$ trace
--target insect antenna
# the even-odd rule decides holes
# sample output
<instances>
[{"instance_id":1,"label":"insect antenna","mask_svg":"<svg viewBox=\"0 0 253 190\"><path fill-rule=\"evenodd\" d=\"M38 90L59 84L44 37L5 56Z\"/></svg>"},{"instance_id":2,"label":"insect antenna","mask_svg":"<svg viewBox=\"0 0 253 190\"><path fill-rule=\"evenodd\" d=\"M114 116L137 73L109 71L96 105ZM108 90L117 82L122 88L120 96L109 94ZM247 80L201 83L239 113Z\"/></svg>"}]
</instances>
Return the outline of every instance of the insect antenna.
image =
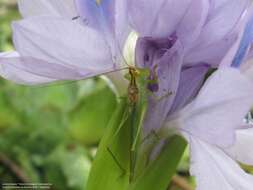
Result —
<instances>
[{"instance_id":1,"label":"insect antenna","mask_svg":"<svg viewBox=\"0 0 253 190\"><path fill-rule=\"evenodd\" d=\"M94 75L87 77L78 79L76 80L70 80L56 81L52 83L41 84L36 86L31 86L31 88L42 88L51 87L63 85L68 85L73 84L78 82L83 81L87 79L91 79L95 77L95 75ZM128 68L130 67L123 67L123 68L112 70L114 71L102 72L103 73L99 74L99 77L103 75L104 75L112 73L121 71L126 70L130 69Z\"/></svg>"},{"instance_id":2,"label":"insect antenna","mask_svg":"<svg viewBox=\"0 0 253 190\"><path fill-rule=\"evenodd\" d=\"M122 50L121 49L119 44L120 43L116 40L115 39L117 47L120 55L122 59L126 66L127 65L129 67L134 67L129 64L128 63L125 57L122 52L124 51Z\"/></svg>"}]
</instances>

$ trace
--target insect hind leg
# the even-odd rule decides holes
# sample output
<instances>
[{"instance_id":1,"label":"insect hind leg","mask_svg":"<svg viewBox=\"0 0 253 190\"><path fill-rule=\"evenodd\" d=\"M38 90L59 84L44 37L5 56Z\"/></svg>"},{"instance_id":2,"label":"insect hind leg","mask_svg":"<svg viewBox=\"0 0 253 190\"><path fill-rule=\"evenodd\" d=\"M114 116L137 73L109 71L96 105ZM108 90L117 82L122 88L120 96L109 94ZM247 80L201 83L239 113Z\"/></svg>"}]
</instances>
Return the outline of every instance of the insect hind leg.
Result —
<instances>
[{"instance_id":1,"label":"insect hind leg","mask_svg":"<svg viewBox=\"0 0 253 190\"><path fill-rule=\"evenodd\" d=\"M120 162L117 158L113 152L110 148L110 145L112 145L113 141L120 132L122 128L123 128L125 123L128 120L129 116L127 108L123 114L123 117L121 122L120 123L118 128L115 132L111 138L112 142L108 144L106 148L109 154L114 161L115 163L119 168L122 172L122 174L118 177L123 177L126 173L126 169L122 166Z\"/></svg>"},{"instance_id":2,"label":"insect hind leg","mask_svg":"<svg viewBox=\"0 0 253 190\"><path fill-rule=\"evenodd\" d=\"M118 177L121 178L122 177L127 173L125 168L122 166L117 158L114 154L112 150L108 147L107 146L107 150L109 154L114 161L115 163L121 171L123 173Z\"/></svg>"}]
</instances>

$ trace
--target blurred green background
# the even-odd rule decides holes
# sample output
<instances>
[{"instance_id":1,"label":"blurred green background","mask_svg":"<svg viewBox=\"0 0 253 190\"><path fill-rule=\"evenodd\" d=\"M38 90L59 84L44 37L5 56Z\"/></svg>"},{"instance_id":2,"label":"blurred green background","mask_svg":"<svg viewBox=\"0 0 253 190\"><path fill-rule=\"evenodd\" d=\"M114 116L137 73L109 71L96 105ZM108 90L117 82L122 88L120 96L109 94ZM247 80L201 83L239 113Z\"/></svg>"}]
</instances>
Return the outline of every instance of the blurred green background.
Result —
<instances>
[{"instance_id":1,"label":"blurred green background","mask_svg":"<svg viewBox=\"0 0 253 190\"><path fill-rule=\"evenodd\" d=\"M115 95L104 80L100 78L95 78L82 81L36 87L28 87L17 85L4 80L0 80L0 184L13 182L51 183L54 190L84 190L92 160L96 151L96 148L105 129L108 121L117 104L117 99ZM0 0L0 52L12 50L11 33L10 25L11 21L16 20L20 18L15 1L11 0ZM178 174L173 180L172 184L167 188L170 190L188 190L192 189L190 185L193 181L189 176L188 154L186 153L179 167Z\"/></svg>"},{"instance_id":2,"label":"blurred green background","mask_svg":"<svg viewBox=\"0 0 253 190\"><path fill-rule=\"evenodd\" d=\"M104 131L107 122L115 108L117 102L116 97L105 81L99 78L84 81L36 87L28 87L17 85L4 80L0 80L0 184L14 182L35 182L49 183L54 184L52 188L62 190L67 189L73 189L80 190L84 189L93 156L97 145ZM10 21L20 19L15 2L16 1L5 0L0 0L0 51L12 50Z\"/></svg>"}]
</instances>

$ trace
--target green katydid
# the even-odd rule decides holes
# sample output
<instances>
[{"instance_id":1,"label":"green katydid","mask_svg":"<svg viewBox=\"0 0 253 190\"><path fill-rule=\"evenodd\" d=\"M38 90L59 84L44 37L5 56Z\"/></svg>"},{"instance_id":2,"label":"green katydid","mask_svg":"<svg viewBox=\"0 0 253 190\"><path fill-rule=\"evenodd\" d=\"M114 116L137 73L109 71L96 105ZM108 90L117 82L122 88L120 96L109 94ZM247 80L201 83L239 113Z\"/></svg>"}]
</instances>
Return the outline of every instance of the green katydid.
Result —
<instances>
[{"instance_id":1,"label":"green katydid","mask_svg":"<svg viewBox=\"0 0 253 190\"><path fill-rule=\"evenodd\" d=\"M156 84L158 79L156 75L154 79L150 81L150 73L149 69L141 68L137 68L129 65L128 69L128 73L125 77L129 80L129 84L127 92L128 104L128 109L126 109L122 119L122 121L117 130L114 136L116 136L123 126L125 122L129 119L131 120L130 133L131 138L130 143L131 141L130 160L130 172L129 181L131 182L135 177L136 164L138 155L138 151L139 145L143 142L140 142L140 138L142 125L145 115L147 108L147 98L150 94L146 87L150 84ZM126 171L120 164L108 146L107 148L108 152L110 153L115 162L122 171ZM172 94L170 92L157 100L159 101L168 96Z\"/></svg>"},{"instance_id":2,"label":"green katydid","mask_svg":"<svg viewBox=\"0 0 253 190\"><path fill-rule=\"evenodd\" d=\"M158 85L158 78L157 71L158 65L151 69L147 68L140 68L128 65L123 55L122 57L127 66L117 70L129 70L125 77L129 82L127 89L127 99L123 113L119 122L114 131L109 129L112 133L104 138L98 151L90 177L87 190L102 190L100 189L109 190L126 190L135 186L136 182L138 186L139 178L143 179L143 174L147 169L147 163L149 163L149 156L155 146L161 139L156 133L156 131L152 131L146 137L142 138L142 127L148 104L148 97L151 96L156 101L160 101L172 94L172 92L168 92L164 95L158 97L148 90L148 85ZM127 159L121 159L126 155ZM125 135L125 131L130 133ZM127 148L122 150L125 146ZM145 146L141 146L144 144L145 142Z\"/></svg>"},{"instance_id":3,"label":"green katydid","mask_svg":"<svg viewBox=\"0 0 253 190\"><path fill-rule=\"evenodd\" d=\"M130 65L128 69L128 73L125 77L129 80L129 84L127 92L128 104L127 103L128 108L126 109L122 119L122 121L117 130L114 136L116 136L123 126L125 122L129 119L131 120L130 123L130 133L131 141L130 139L131 144L130 149L131 147L129 158L130 156L130 172L129 181L133 181L137 154L137 147L139 140L141 129L142 123L146 112L147 106L146 96L143 92L146 90L142 90L143 87L146 88L146 81L148 81L149 74L149 70L147 69L142 69L131 66ZM111 155L120 169L124 170L113 153L110 149L110 147L107 147L108 151Z\"/></svg>"}]
</instances>

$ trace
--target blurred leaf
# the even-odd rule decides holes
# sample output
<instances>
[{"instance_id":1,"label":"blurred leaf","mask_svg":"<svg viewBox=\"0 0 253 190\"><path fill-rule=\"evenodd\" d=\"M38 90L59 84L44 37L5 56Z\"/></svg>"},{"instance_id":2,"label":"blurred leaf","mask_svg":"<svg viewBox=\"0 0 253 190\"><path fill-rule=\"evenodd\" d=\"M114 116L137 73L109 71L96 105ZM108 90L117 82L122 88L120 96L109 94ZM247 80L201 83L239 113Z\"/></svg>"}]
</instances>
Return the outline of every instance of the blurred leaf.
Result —
<instances>
[{"instance_id":1,"label":"blurred leaf","mask_svg":"<svg viewBox=\"0 0 253 190\"><path fill-rule=\"evenodd\" d=\"M0 93L0 131L9 127L12 127L18 125L19 121L19 119L16 113L11 109L6 97L3 93Z\"/></svg>"},{"instance_id":2,"label":"blurred leaf","mask_svg":"<svg viewBox=\"0 0 253 190\"><path fill-rule=\"evenodd\" d=\"M66 180L67 187L64 187L64 189L86 189L84 188L87 182L88 175L90 168L91 164L90 160L89 160L86 152L83 148L79 147L75 147L74 149L68 149L62 146L60 146L52 153L48 159L47 164L47 178L49 182L53 183L55 189L63 189L62 184L62 180ZM59 178L56 183L55 177Z\"/></svg>"},{"instance_id":3,"label":"blurred leaf","mask_svg":"<svg viewBox=\"0 0 253 190\"><path fill-rule=\"evenodd\" d=\"M12 49L11 36L11 30L10 23L12 20L16 20L21 17L20 16L16 6L16 1L10 0L1 0L0 3L0 16L1 20L0 25L0 51L8 50Z\"/></svg>"},{"instance_id":4,"label":"blurred leaf","mask_svg":"<svg viewBox=\"0 0 253 190\"><path fill-rule=\"evenodd\" d=\"M24 151L22 151L18 156L17 161L18 159L18 164L20 165L24 172L27 176L30 181L36 183L40 182L40 179L35 167L34 166L31 161L30 159L30 155Z\"/></svg>"},{"instance_id":5,"label":"blurred leaf","mask_svg":"<svg viewBox=\"0 0 253 190\"><path fill-rule=\"evenodd\" d=\"M114 111L116 107L117 103L115 94L111 90L104 82L100 81L97 85L96 90L82 98L79 103L74 110L70 112L69 117L69 131L72 137L85 145L90 145L97 144L103 135L108 122Z\"/></svg>"}]
</instances>

